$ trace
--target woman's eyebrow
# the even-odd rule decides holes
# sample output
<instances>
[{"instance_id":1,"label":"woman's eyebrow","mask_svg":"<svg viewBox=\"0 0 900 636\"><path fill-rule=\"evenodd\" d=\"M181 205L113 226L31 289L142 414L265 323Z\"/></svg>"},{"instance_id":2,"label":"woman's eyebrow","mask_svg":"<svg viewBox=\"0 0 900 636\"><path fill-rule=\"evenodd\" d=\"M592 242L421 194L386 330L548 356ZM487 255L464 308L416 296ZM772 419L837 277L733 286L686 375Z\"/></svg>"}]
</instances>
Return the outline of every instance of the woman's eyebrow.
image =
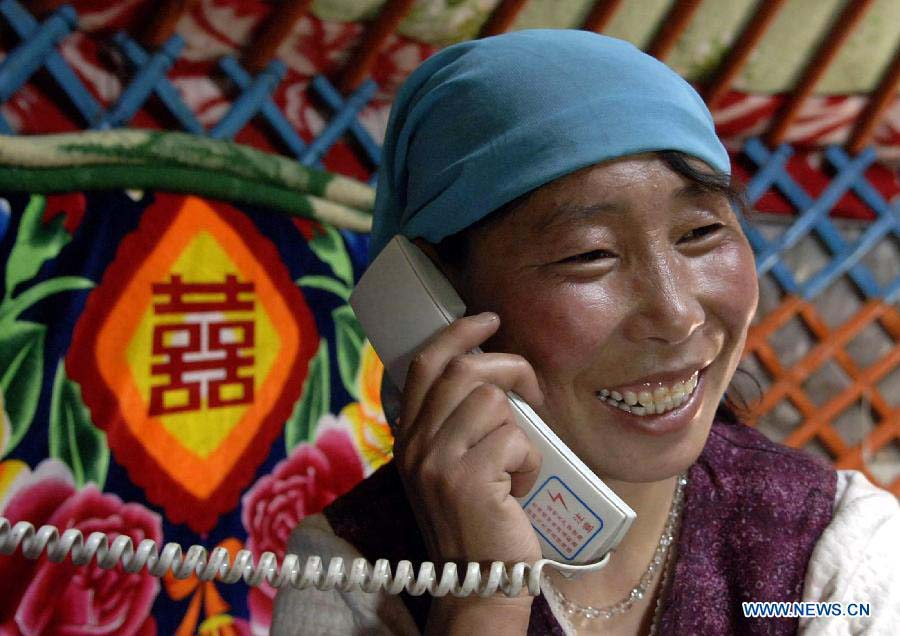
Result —
<instances>
[{"instance_id":1,"label":"woman's eyebrow","mask_svg":"<svg viewBox=\"0 0 900 636\"><path fill-rule=\"evenodd\" d=\"M705 196L712 194L724 194L720 189L713 185L707 185L695 182L689 182L680 188L674 193L673 198L693 198Z\"/></svg>"},{"instance_id":2,"label":"woman's eyebrow","mask_svg":"<svg viewBox=\"0 0 900 636\"><path fill-rule=\"evenodd\" d=\"M546 213L535 223L534 228L539 233L547 233L555 231L569 225L592 220L599 216L611 213L621 214L625 210L624 206L614 202L601 202L588 204L564 203L555 207L551 211Z\"/></svg>"}]
</instances>

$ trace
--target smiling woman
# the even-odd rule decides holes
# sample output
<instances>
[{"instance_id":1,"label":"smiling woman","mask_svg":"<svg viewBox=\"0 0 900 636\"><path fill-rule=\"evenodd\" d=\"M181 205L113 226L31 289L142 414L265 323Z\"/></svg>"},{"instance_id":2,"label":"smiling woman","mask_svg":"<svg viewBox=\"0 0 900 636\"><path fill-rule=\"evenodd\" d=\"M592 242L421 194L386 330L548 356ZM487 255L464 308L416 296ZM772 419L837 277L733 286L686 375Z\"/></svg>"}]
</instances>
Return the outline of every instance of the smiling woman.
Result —
<instances>
[{"instance_id":1,"label":"smiling woman","mask_svg":"<svg viewBox=\"0 0 900 636\"><path fill-rule=\"evenodd\" d=\"M898 503L854 473L836 472L813 458L773 443L740 423L723 398L739 361L758 296L753 256L738 219L743 197L730 185L730 164L707 109L692 88L666 66L625 43L587 32L522 31L448 47L417 69L398 94L385 140L372 239L373 259L396 233L414 240L445 274L468 307L466 314L426 343L410 365L395 431L394 460L293 532L292 553L417 560L534 562L542 556L537 536L516 498L530 491L542 458L515 423L505 392L519 393L574 453L636 511L637 518L604 569L574 579L549 572L538 598L422 598L283 591L276 601L274 633L378 633L619 634L790 634L823 627L796 617L765 620L741 616L741 601L854 601L872 603L871 617L830 624L857 633L879 633L898 619L900 554L890 538L900 532Z\"/></svg>"}]
</instances>

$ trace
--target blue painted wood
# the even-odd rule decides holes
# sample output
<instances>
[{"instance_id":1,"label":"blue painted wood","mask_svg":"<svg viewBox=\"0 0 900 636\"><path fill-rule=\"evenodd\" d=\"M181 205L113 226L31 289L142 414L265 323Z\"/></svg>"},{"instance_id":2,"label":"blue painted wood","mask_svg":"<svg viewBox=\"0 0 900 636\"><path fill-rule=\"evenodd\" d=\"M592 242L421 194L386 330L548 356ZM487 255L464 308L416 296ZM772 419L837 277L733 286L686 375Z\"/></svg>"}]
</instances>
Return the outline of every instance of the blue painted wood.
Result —
<instances>
[{"instance_id":1,"label":"blue painted wood","mask_svg":"<svg viewBox=\"0 0 900 636\"><path fill-rule=\"evenodd\" d=\"M269 97L285 74L286 68L280 60L272 60L265 69L254 78L248 88L242 92L225 115L208 134L212 137L219 139L231 139L259 112L263 105L263 101ZM222 63L220 59L220 69Z\"/></svg>"},{"instance_id":2,"label":"blue painted wood","mask_svg":"<svg viewBox=\"0 0 900 636\"><path fill-rule=\"evenodd\" d=\"M86 126L90 127L99 119L103 110L101 106L57 51L51 47L44 60L44 66L71 101L82 117ZM13 0L0 3L0 12L16 34L22 41L30 38L39 27L39 23L18 3Z\"/></svg>"},{"instance_id":3,"label":"blue painted wood","mask_svg":"<svg viewBox=\"0 0 900 636\"><path fill-rule=\"evenodd\" d=\"M309 146L307 150L300 159L301 163L305 165L311 165L322 157L345 132L356 119L357 115L374 96L377 86L373 81L367 80L346 100L342 108L336 114L325 129Z\"/></svg>"},{"instance_id":4,"label":"blue painted wood","mask_svg":"<svg viewBox=\"0 0 900 636\"><path fill-rule=\"evenodd\" d=\"M66 5L57 10L32 32L30 36L9 53L0 65L0 102L5 102L42 66L55 45L72 30L77 23L77 16L73 8ZM16 1L14 0L4 0L0 6ZM5 11L14 11L14 7L8 6Z\"/></svg>"},{"instance_id":5,"label":"blue painted wood","mask_svg":"<svg viewBox=\"0 0 900 636\"><path fill-rule=\"evenodd\" d=\"M785 293L798 294L798 285L790 269L782 262L778 262L771 268L771 273ZM762 252L767 248L768 242L759 230L755 227L745 218L741 215L739 218L743 230L755 254Z\"/></svg>"},{"instance_id":6,"label":"blue painted wood","mask_svg":"<svg viewBox=\"0 0 900 636\"><path fill-rule=\"evenodd\" d=\"M892 232L894 236L900 238L900 199L890 205L867 179L858 179L853 184L852 189L873 212L879 217L888 216L893 218L893 228ZM844 150L837 146L830 146L825 150L825 155L829 162L838 170L843 170L849 165L850 159Z\"/></svg>"},{"instance_id":7,"label":"blue painted wood","mask_svg":"<svg viewBox=\"0 0 900 636\"><path fill-rule=\"evenodd\" d=\"M786 144L780 145L773 153L769 152L758 138L749 138L745 144L743 151L753 158L759 169L746 186L749 204L753 205L769 190L776 179L780 171L783 171L788 160L793 154L793 149Z\"/></svg>"},{"instance_id":8,"label":"blue painted wood","mask_svg":"<svg viewBox=\"0 0 900 636\"><path fill-rule=\"evenodd\" d=\"M745 152L760 168L748 188L756 199L774 184L801 212L793 225L775 241L768 242L760 235L755 236L751 244L758 255L757 270L761 274L771 270L785 290L790 292L798 287L792 276L776 275L774 269L782 265L781 255L813 231L830 252L832 261L800 286L798 291L805 299L811 299L823 291L838 277L847 274L866 298L879 297L893 297L900 289L900 276L884 289L880 287L871 271L859 261L889 233L897 233L896 213L885 204L877 214L886 221L873 223L855 243L849 246L826 214L851 187L872 202L880 198L864 177L865 171L875 158L874 150L870 147L851 160L838 148L826 150L826 156L839 172L818 199L813 199L790 175L786 169L786 161L790 154L781 147L773 154L756 138L747 141Z\"/></svg>"},{"instance_id":9,"label":"blue painted wood","mask_svg":"<svg viewBox=\"0 0 900 636\"><path fill-rule=\"evenodd\" d=\"M154 91L157 84L165 75L174 62L184 45L183 39L175 33L149 59L146 63L138 69L136 75L107 114L102 117L96 128L112 128L127 124Z\"/></svg>"},{"instance_id":10,"label":"blue painted wood","mask_svg":"<svg viewBox=\"0 0 900 636\"><path fill-rule=\"evenodd\" d=\"M307 146L296 132L293 127L272 99L268 96L263 99L259 112L265 119L294 156L299 158L306 151ZM232 56L225 56L219 62L220 67L233 82L242 90L248 90L252 84L253 78ZM321 162L317 162L313 167L322 168Z\"/></svg>"},{"instance_id":11,"label":"blue painted wood","mask_svg":"<svg viewBox=\"0 0 900 636\"><path fill-rule=\"evenodd\" d=\"M855 244L846 246L838 253L834 254L832 260L816 274L808 279L802 286L801 294L806 298L813 298L822 292L838 278L844 275L883 240L885 236L891 229L890 219L881 218L866 230ZM879 290L874 288L869 290L872 296L880 295Z\"/></svg>"},{"instance_id":12,"label":"blue painted wood","mask_svg":"<svg viewBox=\"0 0 900 636\"><path fill-rule=\"evenodd\" d=\"M808 234L816 224L820 222L837 203L850 187L851 183L862 175L874 159L874 152L869 155L862 154L836 176L817 199L813 199L792 179L785 179L788 174L782 159L773 159L769 157L768 165L776 168L773 181L794 203L802 202L799 207L801 211L796 220L781 236L758 255L757 267L760 274L766 273L779 259L781 253L793 247ZM768 154L757 139L755 143L748 143L745 150L749 157L759 163L765 162Z\"/></svg>"},{"instance_id":13,"label":"blue painted wood","mask_svg":"<svg viewBox=\"0 0 900 636\"><path fill-rule=\"evenodd\" d=\"M158 78L152 89L167 109L185 130L194 134L205 135L206 131L182 99L178 91L165 76ZM122 52L133 67L140 68L149 63L150 57L142 47L124 32L117 32L113 37L113 42Z\"/></svg>"},{"instance_id":14,"label":"blue painted wood","mask_svg":"<svg viewBox=\"0 0 900 636\"><path fill-rule=\"evenodd\" d=\"M350 123L348 130L363 150L372 166L379 167L381 158L381 149L358 119L354 118ZM340 94L323 75L316 75L311 82L311 88L325 103L333 112L339 112L345 105L344 101ZM366 82L371 82L377 92L377 85L370 79Z\"/></svg>"}]
</instances>

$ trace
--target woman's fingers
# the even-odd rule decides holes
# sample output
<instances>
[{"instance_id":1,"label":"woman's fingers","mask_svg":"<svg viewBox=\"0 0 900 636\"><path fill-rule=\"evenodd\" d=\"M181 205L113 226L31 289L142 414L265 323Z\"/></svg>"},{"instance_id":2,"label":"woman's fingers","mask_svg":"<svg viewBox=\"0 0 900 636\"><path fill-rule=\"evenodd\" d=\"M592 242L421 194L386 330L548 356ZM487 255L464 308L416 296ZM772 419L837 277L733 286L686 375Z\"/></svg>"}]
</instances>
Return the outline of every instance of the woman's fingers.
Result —
<instances>
[{"instance_id":1,"label":"woman's fingers","mask_svg":"<svg viewBox=\"0 0 900 636\"><path fill-rule=\"evenodd\" d=\"M473 470L490 470L496 467L502 470L493 479L503 480L508 473L510 480L510 494L514 497L522 497L530 491L538 477L542 459L536 448L515 422L508 421L493 430L466 453L461 460L465 468Z\"/></svg>"},{"instance_id":2,"label":"woman's fingers","mask_svg":"<svg viewBox=\"0 0 900 636\"><path fill-rule=\"evenodd\" d=\"M493 384L485 383L476 386L446 418L432 437L427 438L423 435L417 438L423 446L437 455L445 458L449 466L458 463L461 457L493 431L501 426L513 417L512 409L505 391Z\"/></svg>"},{"instance_id":3,"label":"woman's fingers","mask_svg":"<svg viewBox=\"0 0 900 636\"><path fill-rule=\"evenodd\" d=\"M543 399L533 368L525 359L517 355L497 353L462 354L453 358L446 364L443 372L428 391L417 414L416 431L408 431L409 437L416 437L426 444L445 426L444 422L479 385L487 384L497 387L503 393L510 391L516 392L532 405L540 405Z\"/></svg>"},{"instance_id":4,"label":"woman's fingers","mask_svg":"<svg viewBox=\"0 0 900 636\"><path fill-rule=\"evenodd\" d=\"M514 496L525 495L537 477L541 462L540 456L531 442L517 424L514 410L503 390L491 384L481 384L453 411L435 437L426 444L421 453L411 452L410 457L428 457L427 461L412 460L409 470L415 471L417 466L425 469L427 479L435 478L443 484L447 475L455 475L463 481L475 480L480 483L492 483L507 482L512 475Z\"/></svg>"},{"instance_id":5,"label":"woman's fingers","mask_svg":"<svg viewBox=\"0 0 900 636\"><path fill-rule=\"evenodd\" d=\"M473 316L464 317L455 321L425 344L411 361L403 391L404 398L400 416L399 437L405 437L406 430L417 418L420 407L432 385L450 360L475 348L494 334L499 325L499 317L490 311Z\"/></svg>"}]
</instances>

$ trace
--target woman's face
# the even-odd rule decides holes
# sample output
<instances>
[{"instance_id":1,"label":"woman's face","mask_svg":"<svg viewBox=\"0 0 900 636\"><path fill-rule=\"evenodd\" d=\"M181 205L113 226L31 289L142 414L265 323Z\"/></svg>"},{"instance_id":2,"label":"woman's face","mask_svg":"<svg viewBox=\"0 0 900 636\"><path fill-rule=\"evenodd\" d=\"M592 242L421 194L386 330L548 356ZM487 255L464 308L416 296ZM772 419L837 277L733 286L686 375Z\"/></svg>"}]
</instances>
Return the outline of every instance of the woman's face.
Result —
<instances>
[{"instance_id":1,"label":"woman's face","mask_svg":"<svg viewBox=\"0 0 900 636\"><path fill-rule=\"evenodd\" d=\"M706 191L671 171L657 156L648 154L634 156L584 169L537 189L516 211L473 233L464 269L448 272L472 314L490 309L502 318L498 333L483 349L521 354L533 365L546 400L536 411L601 478L635 482L655 481L679 473L693 463L703 448L719 402L737 366L758 295L752 252L726 197Z\"/></svg>"}]
</instances>

